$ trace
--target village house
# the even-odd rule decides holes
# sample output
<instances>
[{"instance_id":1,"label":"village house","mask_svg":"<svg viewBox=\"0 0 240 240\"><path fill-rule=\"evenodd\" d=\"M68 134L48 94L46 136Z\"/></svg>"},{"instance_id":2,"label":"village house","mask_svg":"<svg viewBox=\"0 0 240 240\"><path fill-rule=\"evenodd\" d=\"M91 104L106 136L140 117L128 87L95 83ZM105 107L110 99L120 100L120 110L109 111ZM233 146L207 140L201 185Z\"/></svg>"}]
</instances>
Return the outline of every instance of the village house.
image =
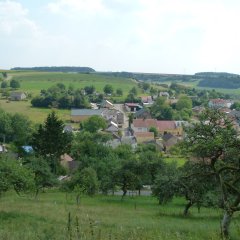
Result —
<instances>
[{"instance_id":1,"label":"village house","mask_svg":"<svg viewBox=\"0 0 240 240\"><path fill-rule=\"evenodd\" d=\"M74 122L80 122L86 120L90 117L95 115L100 116L102 116L102 114L104 110L105 109L71 109L71 121Z\"/></svg>"},{"instance_id":2,"label":"village house","mask_svg":"<svg viewBox=\"0 0 240 240\"><path fill-rule=\"evenodd\" d=\"M230 108L233 103L233 101L232 100L228 100L217 98L219 99L211 99L208 104L209 107L212 108L218 109L221 108Z\"/></svg>"},{"instance_id":3,"label":"village house","mask_svg":"<svg viewBox=\"0 0 240 240\"><path fill-rule=\"evenodd\" d=\"M164 147L164 151L169 151L171 147L172 147L178 143L179 142L179 138L170 133L168 133L164 135L163 134L162 141L163 139L162 143Z\"/></svg>"},{"instance_id":4,"label":"village house","mask_svg":"<svg viewBox=\"0 0 240 240\"><path fill-rule=\"evenodd\" d=\"M131 147L133 150L136 149L137 145L137 141L135 137L136 136L124 136L120 137L118 136L111 140L106 143L106 145L112 147L114 149L118 147L119 145L123 145L122 144L131 146Z\"/></svg>"},{"instance_id":5,"label":"village house","mask_svg":"<svg viewBox=\"0 0 240 240\"><path fill-rule=\"evenodd\" d=\"M169 95L170 96L168 92L160 92L159 95L159 97L167 97L165 98L169 99Z\"/></svg>"},{"instance_id":6,"label":"village house","mask_svg":"<svg viewBox=\"0 0 240 240\"><path fill-rule=\"evenodd\" d=\"M201 106L196 106L192 108L192 111L196 114L201 114L205 109L205 107Z\"/></svg>"},{"instance_id":7,"label":"village house","mask_svg":"<svg viewBox=\"0 0 240 240\"><path fill-rule=\"evenodd\" d=\"M11 92L10 95L10 100L15 101L19 101L23 100L27 98L27 95L23 92Z\"/></svg>"},{"instance_id":8,"label":"village house","mask_svg":"<svg viewBox=\"0 0 240 240\"><path fill-rule=\"evenodd\" d=\"M79 166L79 162L74 160L72 157L65 153L66 154L61 155L60 160L60 164L67 170L71 172L72 172L78 168Z\"/></svg>"},{"instance_id":9,"label":"village house","mask_svg":"<svg viewBox=\"0 0 240 240\"><path fill-rule=\"evenodd\" d=\"M153 119L134 119L132 125L131 123L131 127L134 133L141 132L149 132L149 129L152 127L156 127L157 129L157 120Z\"/></svg>"},{"instance_id":10,"label":"village house","mask_svg":"<svg viewBox=\"0 0 240 240\"><path fill-rule=\"evenodd\" d=\"M138 144L144 143L148 143L152 142L151 143L155 142L154 133L152 132L135 132L134 135L136 139Z\"/></svg>"},{"instance_id":11,"label":"village house","mask_svg":"<svg viewBox=\"0 0 240 240\"><path fill-rule=\"evenodd\" d=\"M71 112L71 121L74 122L79 122L84 121L91 117L95 115L100 116L109 121L111 120L119 125L122 125L124 122L124 115L121 111L114 109L106 109L100 108L102 109L72 109Z\"/></svg>"},{"instance_id":12,"label":"village house","mask_svg":"<svg viewBox=\"0 0 240 240\"><path fill-rule=\"evenodd\" d=\"M68 132L66 133L72 133L73 131L73 127L70 125L65 125L63 131L64 133Z\"/></svg>"},{"instance_id":13,"label":"village house","mask_svg":"<svg viewBox=\"0 0 240 240\"><path fill-rule=\"evenodd\" d=\"M7 151L7 149L5 145L0 145L0 155L2 153L6 153Z\"/></svg>"},{"instance_id":14,"label":"village house","mask_svg":"<svg viewBox=\"0 0 240 240\"><path fill-rule=\"evenodd\" d=\"M139 132L149 132L149 131L151 127L155 127L158 130L159 134L163 135L167 133L170 133L174 135L180 136L183 134L183 130L182 125L174 121L162 121L154 119L134 119L132 124L131 127L134 133Z\"/></svg>"},{"instance_id":15,"label":"village house","mask_svg":"<svg viewBox=\"0 0 240 240\"><path fill-rule=\"evenodd\" d=\"M143 108L134 113L134 118L137 119L150 119L151 117L150 110L147 108Z\"/></svg>"},{"instance_id":16,"label":"village house","mask_svg":"<svg viewBox=\"0 0 240 240\"><path fill-rule=\"evenodd\" d=\"M121 111L114 109L103 109L102 115L107 121L111 120L119 125L122 125L124 122L124 115Z\"/></svg>"},{"instance_id":17,"label":"village house","mask_svg":"<svg viewBox=\"0 0 240 240\"><path fill-rule=\"evenodd\" d=\"M99 108L96 103L90 103L91 109L96 109L94 110L98 109L99 109Z\"/></svg>"},{"instance_id":18,"label":"village house","mask_svg":"<svg viewBox=\"0 0 240 240\"><path fill-rule=\"evenodd\" d=\"M142 106L141 106L137 103L125 103L124 105L127 112L132 112L132 113L136 112L142 108Z\"/></svg>"},{"instance_id":19,"label":"village house","mask_svg":"<svg viewBox=\"0 0 240 240\"><path fill-rule=\"evenodd\" d=\"M105 108L112 109L114 108L114 104L113 104L108 100L103 100L100 105L101 108Z\"/></svg>"},{"instance_id":20,"label":"village house","mask_svg":"<svg viewBox=\"0 0 240 240\"><path fill-rule=\"evenodd\" d=\"M112 121L110 121L110 123L106 129L105 130L106 132L117 133L118 133L119 129L117 124Z\"/></svg>"},{"instance_id":21,"label":"village house","mask_svg":"<svg viewBox=\"0 0 240 240\"><path fill-rule=\"evenodd\" d=\"M151 106L154 102L152 98L152 96L141 96L140 99L141 97L141 101L144 106Z\"/></svg>"}]
</instances>

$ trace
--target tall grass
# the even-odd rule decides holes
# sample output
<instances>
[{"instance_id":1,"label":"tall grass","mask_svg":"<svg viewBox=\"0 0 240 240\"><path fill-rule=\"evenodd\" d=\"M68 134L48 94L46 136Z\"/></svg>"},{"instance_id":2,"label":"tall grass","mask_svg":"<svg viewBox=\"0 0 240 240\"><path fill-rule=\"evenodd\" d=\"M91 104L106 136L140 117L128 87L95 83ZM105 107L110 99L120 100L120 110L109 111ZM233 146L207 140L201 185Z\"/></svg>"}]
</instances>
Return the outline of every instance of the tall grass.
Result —
<instances>
[{"instance_id":1,"label":"tall grass","mask_svg":"<svg viewBox=\"0 0 240 240\"><path fill-rule=\"evenodd\" d=\"M0 239L20 239L22 240L29 239L33 240L38 239L84 239L88 240L97 239L134 239L138 240L147 239L178 239L182 240L189 239L210 239L215 240L220 239L219 228L221 213L215 209L202 208L199 214L197 209L193 208L189 217L183 217L182 214L184 203L184 199L176 199L171 203L164 206L158 205L156 199L144 196L140 197L128 197L122 202L120 196L111 196L83 197L80 205L76 205L75 199L75 195L66 195L60 192L48 192L42 193L37 201L29 197L18 197L13 193L9 193L0 199ZM239 217L235 215L231 230L233 239L239 239Z\"/></svg>"}]
</instances>

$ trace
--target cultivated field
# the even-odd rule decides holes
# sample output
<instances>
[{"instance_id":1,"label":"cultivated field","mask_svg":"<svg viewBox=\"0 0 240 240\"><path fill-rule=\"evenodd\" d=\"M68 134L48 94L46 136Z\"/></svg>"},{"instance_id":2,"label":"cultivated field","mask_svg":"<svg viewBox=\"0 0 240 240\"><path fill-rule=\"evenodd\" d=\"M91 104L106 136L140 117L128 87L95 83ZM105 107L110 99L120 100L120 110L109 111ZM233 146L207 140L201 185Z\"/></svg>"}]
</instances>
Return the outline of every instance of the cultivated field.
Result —
<instances>
[{"instance_id":1,"label":"cultivated field","mask_svg":"<svg viewBox=\"0 0 240 240\"><path fill-rule=\"evenodd\" d=\"M116 239L149 240L153 239L166 240L184 240L188 239L197 240L216 240L220 239L219 231L221 212L213 209L202 208L199 214L196 208L191 208L191 215L183 218L182 214L184 203L184 199L175 199L173 203L163 206L158 205L156 199L152 197L127 197L122 203L119 196L110 196L82 197L78 207L75 202L75 194L71 195L59 192L49 192L40 194L39 199L35 200L29 197L19 197L14 193L8 193L0 199L0 239L15 240L27 240L44 239L48 240L79 239L87 239L91 240L96 239ZM233 240L239 239L240 229L239 216L236 216L233 221L231 229Z\"/></svg>"}]
</instances>

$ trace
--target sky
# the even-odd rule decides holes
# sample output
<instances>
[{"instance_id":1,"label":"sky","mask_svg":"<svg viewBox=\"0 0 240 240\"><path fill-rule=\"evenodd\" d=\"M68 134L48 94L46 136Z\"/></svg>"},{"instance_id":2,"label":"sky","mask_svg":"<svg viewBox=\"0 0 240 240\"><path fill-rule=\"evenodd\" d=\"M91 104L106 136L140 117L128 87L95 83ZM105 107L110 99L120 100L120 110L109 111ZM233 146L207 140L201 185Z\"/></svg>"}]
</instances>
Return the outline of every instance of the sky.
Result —
<instances>
[{"instance_id":1,"label":"sky","mask_svg":"<svg viewBox=\"0 0 240 240\"><path fill-rule=\"evenodd\" d=\"M234 0L38 0L0 0L0 69L8 69L14 67L52 66L84 66L91 67L98 71L124 71L139 72L192 74L196 72L209 71L240 73L240 13L240 0Z\"/></svg>"}]
</instances>

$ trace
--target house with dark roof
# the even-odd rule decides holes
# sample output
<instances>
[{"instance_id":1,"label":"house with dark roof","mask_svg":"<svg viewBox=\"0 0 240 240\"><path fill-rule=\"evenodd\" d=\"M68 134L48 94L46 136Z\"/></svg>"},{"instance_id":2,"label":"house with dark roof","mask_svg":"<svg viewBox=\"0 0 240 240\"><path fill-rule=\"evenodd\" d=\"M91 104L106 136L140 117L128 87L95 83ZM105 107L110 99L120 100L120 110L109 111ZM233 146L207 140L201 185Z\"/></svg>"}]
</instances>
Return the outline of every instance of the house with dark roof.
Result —
<instances>
[{"instance_id":1,"label":"house with dark roof","mask_svg":"<svg viewBox=\"0 0 240 240\"><path fill-rule=\"evenodd\" d=\"M137 103L125 103L124 105L127 112L132 112L133 113L141 109L143 107Z\"/></svg>"},{"instance_id":2,"label":"house with dark roof","mask_svg":"<svg viewBox=\"0 0 240 240\"><path fill-rule=\"evenodd\" d=\"M179 138L170 133L166 133L168 134L163 135L162 139L163 139L162 143L164 147L164 150L167 151L173 146L177 144L179 142Z\"/></svg>"},{"instance_id":3,"label":"house with dark roof","mask_svg":"<svg viewBox=\"0 0 240 240\"><path fill-rule=\"evenodd\" d=\"M150 110L147 108L143 108L134 113L134 118L139 119L150 119L151 117Z\"/></svg>"},{"instance_id":4,"label":"house with dark roof","mask_svg":"<svg viewBox=\"0 0 240 240\"><path fill-rule=\"evenodd\" d=\"M11 92L10 95L10 99L13 101L19 101L23 100L27 98L27 95L23 92Z\"/></svg>"},{"instance_id":5,"label":"house with dark roof","mask_svg":"<svg viewBox=\"0 0 240 240\"><path fill-rule=\"evenodd\" d=\"M80 122L86 120L90 117L95 115L99 116L103 116L102 114L104 110L105 109L71 109L71 121L74 122Z\"/></svg>"},{"instance_id":6,"label":"house with dark roof","mask_svg":"<svg viewBox=\"0 0 240 240\"><path fill-rule=\"evenodd\" d=\"M119 130L118 125L112 121L111 121L107 128L105 130L106 132L117 133Z\"/></svg>"}]
</instances>

